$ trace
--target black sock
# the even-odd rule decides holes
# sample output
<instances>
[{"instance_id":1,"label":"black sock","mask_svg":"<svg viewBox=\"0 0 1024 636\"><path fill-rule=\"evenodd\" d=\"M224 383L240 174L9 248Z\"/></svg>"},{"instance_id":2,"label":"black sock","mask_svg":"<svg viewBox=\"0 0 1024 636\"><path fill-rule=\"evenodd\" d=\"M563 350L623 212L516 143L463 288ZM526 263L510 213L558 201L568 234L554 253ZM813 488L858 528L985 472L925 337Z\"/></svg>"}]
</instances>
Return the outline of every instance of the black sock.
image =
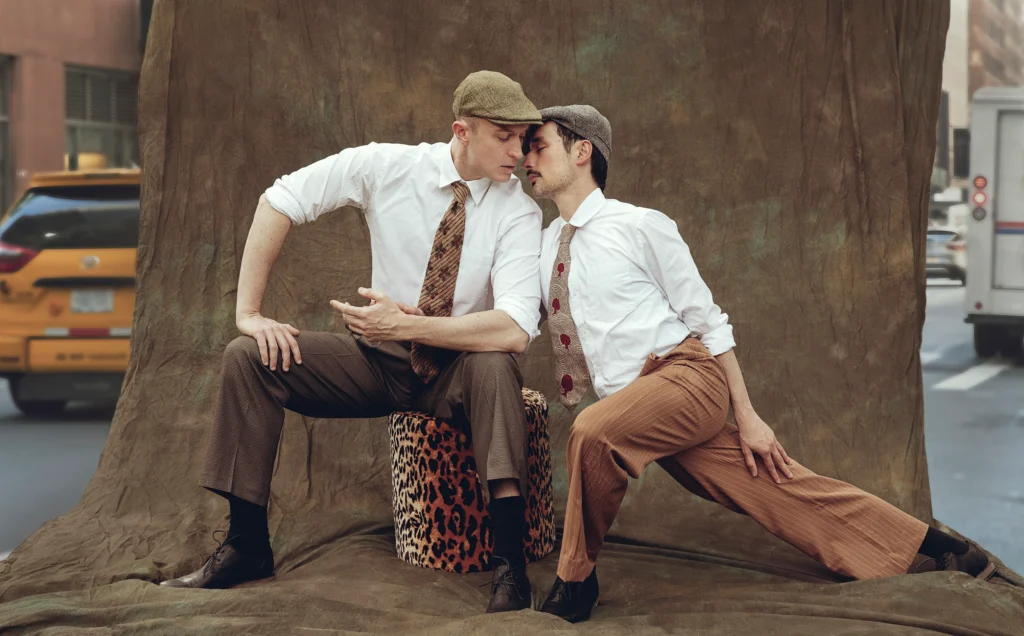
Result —
<instances>
[{"instance_id":1,"label":"black sock","mask_svg":"<svg viewBox=\"0 0 1024 636\"><path fill-rule=\"evenodd\" d=\"M232 546L244 553L256 553L270 550L267 511L264 507L233 496L228 497L230 505L230 526L228 534Z\"/></svg>"},{"instance_id":2,"label":"black sock","mask_svg":"<svg viewBox=\"0 0 1024 636\"><path fill-rule=\"evenodd\" d=\"M525 565L526 561L524 553L525 505L525 499L521 496L517 496L491 500L488 508L493 539L493 556L508 560L512 567Z\"/></svg>"},{"instance_id":3,"label":"black sock","mask_svg":"<svg viewBox=\"0 0 1024 636\"><path fill-rule=\"evenodd\" d=\"M933 558L938 558L947 552L951 552L958 555L966 553L969 547L967 543L934 528L929 527L926 535L918 551L920 553Z\"/></svg>"}]
</instances>

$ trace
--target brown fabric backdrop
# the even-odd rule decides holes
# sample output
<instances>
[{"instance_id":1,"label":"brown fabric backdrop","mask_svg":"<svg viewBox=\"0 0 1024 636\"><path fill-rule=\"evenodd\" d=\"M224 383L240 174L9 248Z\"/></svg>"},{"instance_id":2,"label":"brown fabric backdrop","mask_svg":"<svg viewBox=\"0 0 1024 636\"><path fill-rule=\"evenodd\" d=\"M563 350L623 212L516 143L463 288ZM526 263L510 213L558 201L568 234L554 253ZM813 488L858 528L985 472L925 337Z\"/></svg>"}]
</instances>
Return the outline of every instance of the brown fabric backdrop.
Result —
<instances>
[{"instance_id":1,"label":"brown fabric backdrop","mask_svg":"<svg viewBox=\"0 0 1024 636\"><path fill-rule=\"evenodd\" d=\"M195 568L213 545L209 533L227 517L223 501L196 487L223 347L231 340L238 265L257 198L276 177L346 147L373 141L418 142L448 139L452 90L467 73L485 67L516 77L536 104L593 103L613 121L616 142L608 195L664 211L677 220L703 274L736 327L740 358L755 406L797 458L817 471L850 481L930 521L918 352L924 311L923 239L948 5L935 0L720 1L714 0L467 2L387 0L162 0L156 7L141 83L140 128L144 178L133 352L124 390L99 467L78 508L35 532L0 569L0 628L16 633L68 625L162 632L281 633L299 628L437 633L569 628L555 618L528 612L515 617L483 617L487 575L454 577L401 564L392 554L388 445L383 422L288 419L273 486L271 528L279 569L275 582L221 592L163 590L151 582ZM690 496L655 466L631 487L602 566L608 604L586 628L602 634L657 627L681 633L719 628L735 633L892 633L913 627L951 633L1011 633L1024 622L1024 597L1017 588L940 574L836 585L820 566L743 518ZM350 299L370 278L367 228L357 211L343 210L292 232L270 282L263 313L306 329L339 329L327 299ZM555 396L545 333L523 360L528 385ZM563 450L571 418L551 400L558 511L565 505ZM554 558L530 570L542 593L553 577Z\"/></svg>"}]
</instances>

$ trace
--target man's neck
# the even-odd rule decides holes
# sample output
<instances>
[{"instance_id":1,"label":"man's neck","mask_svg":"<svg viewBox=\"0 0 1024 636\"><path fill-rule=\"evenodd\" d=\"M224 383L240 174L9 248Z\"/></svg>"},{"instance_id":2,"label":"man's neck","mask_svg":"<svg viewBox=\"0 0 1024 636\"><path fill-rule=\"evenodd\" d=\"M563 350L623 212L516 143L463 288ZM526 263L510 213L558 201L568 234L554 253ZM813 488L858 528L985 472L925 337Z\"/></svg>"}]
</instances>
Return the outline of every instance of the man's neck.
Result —
<instances>
[{"instance_id":1,"label":"man's neck","mask_svg":"<svg viewBox=\"0 0 1024 636\"><path fill-rule=\"evenodd\" d=\"M569 222L576 212L584 200L598 188L597 184L590 178L577 180L564 191L553 197L555 203L563 220Z\"/></svg>"},{"instance_id":2,"label":"man's neck","mask_svg":"<svg viewBox=\"0 0 1024 636\"><path fill-rule=\"evenodd\" d=\"M458 173L463 181L471 181L482 178L483 175L474 167L470 165L467 157L465 147L454 138L451 144L450 143L452 159Z\"/></svg>"}]
</instances>

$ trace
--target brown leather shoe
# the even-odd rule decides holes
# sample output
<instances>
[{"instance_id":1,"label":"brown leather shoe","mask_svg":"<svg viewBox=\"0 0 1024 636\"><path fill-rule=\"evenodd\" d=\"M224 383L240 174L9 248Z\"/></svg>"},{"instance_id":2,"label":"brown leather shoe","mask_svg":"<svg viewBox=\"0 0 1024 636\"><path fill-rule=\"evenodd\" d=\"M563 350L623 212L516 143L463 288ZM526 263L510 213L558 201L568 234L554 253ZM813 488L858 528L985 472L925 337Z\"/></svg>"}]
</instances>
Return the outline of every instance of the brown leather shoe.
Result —
<instances>
[{"instance_id":1,"label":"brown leather shoe","mask_svg":"<svg viewBox=\"0 0 1024 636\"><path fill-rule=\"evenodd\" d=\"M547 598L539 611L553 614L571 623L575 623L587 620L590 616L599 599L599 586L595 568L583 582L565 582L558 576Z\"/></svg>"},{"instance_id":2,"label":"brown leather shoe","mask_svg":"<svg viewBox=\"0 0 1024 636\"><path fill-rule=\"evenodd\" d=\"M186 588L223 589L245 582L267 578L274 574L273 554L269 551L258 556L244 554L232 547L230 538L221 543L200 569L178 578L160 582L163 587Z\"/></svg>"},{"instance_id":3,"label":"brown leather shoe","mask_svg":"<svg viewBox=\"0 0 1024 636\"><path fill-rule=\"evenodd\" d=\"M995 571L995 565L981 549L968 540L968 551L960 556L948 551L937 560L937 569L945 571L957 571L964 572L979 579L988 580Z\"/></svg>"},{"instance_id":4,"label":"brown leather shoe","mask_svg":"<svg viewBox=\"0 0 1024 636\"><path fill-rule=\"evenodd\" d=\"M497 557L502 562L495 568L491 594L486 613L492 613L514 611L531 608L532 602L532 592L530 583L527 577L525 564L521 566L511 567L508 561Z\"/></svg>"}]
</instances>

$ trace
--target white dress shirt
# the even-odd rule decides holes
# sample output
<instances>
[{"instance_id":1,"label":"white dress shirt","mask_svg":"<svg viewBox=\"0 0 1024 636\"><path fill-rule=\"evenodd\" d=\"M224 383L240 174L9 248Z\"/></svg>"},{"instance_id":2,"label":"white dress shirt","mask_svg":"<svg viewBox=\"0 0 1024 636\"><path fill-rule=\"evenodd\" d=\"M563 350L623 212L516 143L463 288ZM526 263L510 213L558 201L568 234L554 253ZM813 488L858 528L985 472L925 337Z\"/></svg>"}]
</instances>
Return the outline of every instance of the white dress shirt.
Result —
<instances>
[{"instance_id":1,"label":"white dress shirt","mask_svg":"<svg viewBox=\"0 0 1024 636\"><path fill-rule=\"evenodd\" d=\"M346 205L362 209L369 227L372 257L372 287L389 295L391 299L417 306L436 231L454 196L451 184L461 179L452 159L450 143L409 145L372 143L347 149L280 178L264 193L271 206L297 224L313 221L325 213ZM506 313L533 339L539 332L541 292L538 283L538 259L543 214L535 201L523 192L517 176L505 184L481 179L466 182L471 193L467 203L464 241L454 296L453 317L495 308Z\"/></svg>"},{"instance_id":2,"label":"white dress shirt","mask_svg":"<svg viewBox=\"0 0 1024 636\"><path fill-rule=\"evenodd\" d=\"M665 355L691 334L697 336L713 355L721 355L736 346L727 317L713 301L711 292L700 276L688 248L679 233L675 222L660 212L605 198L600 189L596 189L582 203L569 222L577 228L569 246L571 259L568 282L570 308L597 396L603 398L623 388L637 378L649 354ZM545 307L549 301L550 279L558 249L560 233L566 222L559 216L543 232L540 265L541 283Z\"/></svg>"}]
</instances>

